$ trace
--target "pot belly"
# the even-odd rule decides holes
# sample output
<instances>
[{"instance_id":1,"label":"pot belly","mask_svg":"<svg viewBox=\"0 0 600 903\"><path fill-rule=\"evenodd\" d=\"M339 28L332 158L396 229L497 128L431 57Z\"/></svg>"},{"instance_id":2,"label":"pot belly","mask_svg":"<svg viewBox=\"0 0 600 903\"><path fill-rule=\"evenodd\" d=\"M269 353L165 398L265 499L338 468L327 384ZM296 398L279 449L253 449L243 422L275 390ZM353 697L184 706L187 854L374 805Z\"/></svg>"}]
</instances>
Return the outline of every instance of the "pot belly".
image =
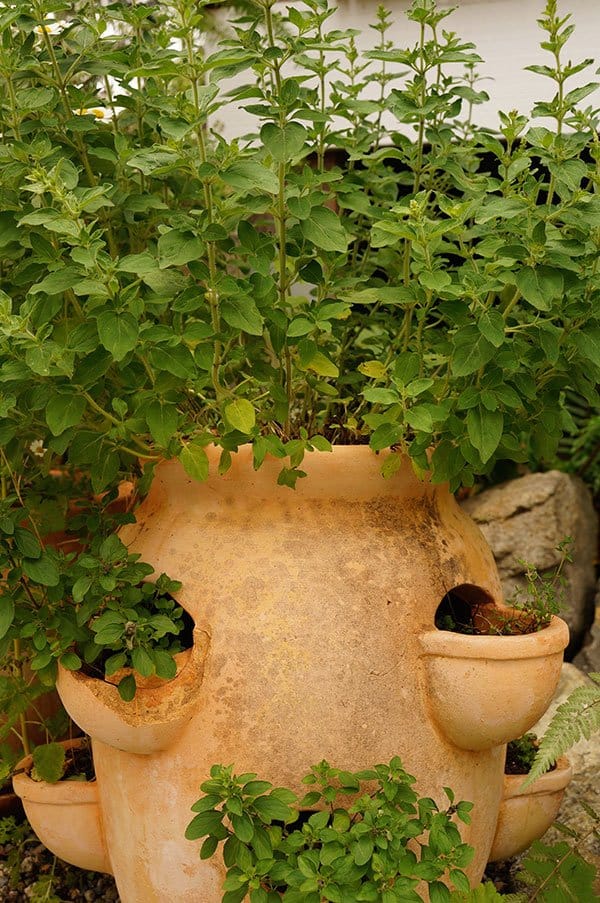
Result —
<instances>
[{"instance_id":1,"label":"pot belly","mask_svg":"<svg viewBox=\"0 0 600 903\"><path fill-rule=\"evenodd\" d=\"M396 496L354 500L301 497L285 489L276 498L234 503L225 486L203 494L201 507L192 503L196 486L172 495L156 491L139 510L137 525L124 531L124 539L157 569L184 583L178 598L210 640L198 703L191 719L167 750L150 755L132 755L97 742L94 749L111 862L124 903L219 903L222 874L217 860L199 861L197 844L183 839L201 783L214 763L234 764L236 772L253 771L276 785L301 790L300 778L321 759L353 771L400 755L407 770L418 778L417 791L445 805L444 786L452 787L457 798L476 801L471 827L460 828L465 840L477 843L477 857L470 870L473 879L480 878L492 841L502 789L503 748L477 752L456 749L441 735L431 718L418 637L433 626L434 611L448 587L473 582L497 597L497 580L490 554L478 532L451 502L441 501L433 489L405 500Z\"/></svg>"}]
</instances>

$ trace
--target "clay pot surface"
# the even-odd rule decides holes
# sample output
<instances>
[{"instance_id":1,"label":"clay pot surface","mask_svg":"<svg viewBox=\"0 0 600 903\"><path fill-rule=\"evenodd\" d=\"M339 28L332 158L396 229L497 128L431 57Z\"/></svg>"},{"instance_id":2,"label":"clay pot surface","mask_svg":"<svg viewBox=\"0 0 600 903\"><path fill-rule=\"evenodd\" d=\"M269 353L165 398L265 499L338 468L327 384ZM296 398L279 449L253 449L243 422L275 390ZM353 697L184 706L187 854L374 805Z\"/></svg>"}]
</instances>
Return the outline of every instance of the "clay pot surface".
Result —
<instances>
[{"instance_id":1,"label":"clay pot surface","mask_svg":"<svg viewBox=\"0 0 600 903\"><path fill-rule=\"evenodd\" d=\"M28 775L34 761L30 755L17 764L17 769L24 769L26 773L16 774L13 778L13 789L22 801L27 818L36 834L49 850L60 858L82 869L112 873L104 840L97 781L61 781L51 784L34 780ZM62 742L66 750L82 745L82 739Z\"/></svg>"},{"instance_id":2,"label":"clay pot surface","mask_svg":"<svg viewBox=\"0 0 600 903\"><path fill-rule=\"evenodd\" d=\"M201 689L204 663L208 649L208 636L195 629L193 649L175 655L179 671L174 679L167 681L156 678L143 679L138 674L136 694L132 702L124 702L119 695L116 685L119 681L109 682L92 677L82 672L73 672L59 666L57 688L67 712L80 727L96 739L114 748L141 755L148 755L168 748L178 737L187 723L193 716ZM119 679L126 673L124 669L122 674L114 676Z\"/></svg>"},{"instance_id":3,"label":"clay pot surface","mask_svg":"<svg viewBox=\"0 0 600 903\"><path fill-rule=\"evenodd\" d=\"M482 750L503 744L527 732L539 719L550 703L560 675L564 650L569 640L568 626L559 618L554 617L548 627L529 634L505 636L467 635L444 631L431 631L422 635L421 642L430 690L429 700L434 718L446 736L461 749Z\"/></svg>"},{"instance_id":4,"label":"clay pot surface","mask_svg":"<svg viewBox=\"0 0 600 903\"><path fill-rule=\"evenodd\" d=\"M501 605L501 589L491 553L474 523L462 512L446 488L419 481L407 460L389 480L379 472L387 453L376 455L365 445L306 455L302 468L309 475L293 491L276 483L282 462L269 459L254 472L251 447L241 447L225 476L216 475L220 451L209 447L210 475L205 483L192 482L177 460L159 464L149 495L136 511L137 523L121 530L123 541L146 561L183 584L177 600L195 620L196 636L208 645L200 685L188 690L194 698L192 715L169 739L169 747L139 755L123 749L90 720L85 726L94 739L94 758L110 859L123 903L221 903L224 870L217 858L200 861L197 844L183 839L191 808L213 764L224 763L303 793L302 776L323 758L343 769L358 770L400 755L407 770L418 778L417 792L448 804L442 788L451 786L458 800L475 801L471 826L461 828L464 840L477 847L469 878L480 879L492 844L503 787L504 748L462 749L441 729L431 711L430 675L421 637L434 631L435 609L453 587L468 585L494 604ZM137 712L137 729L153 723L153 704ZM132 727L134 716L111 704L109 708L120 723ZM154 690L168 708L169 685Z\"/></svg>"},{"instance_id":5,"label":"clay pot surface","mask_svg":"<svg viewBox=\"0 0 600 903\"><path fill-rule=\"evenodd\" d=\"M541 837L552 824L557 816L565 790L572 777L572 769L567 757L560 757L554 770L547 772L527 787L523 788L526 775L504 775L504 792L499 812L497 829L490 854L490 861L504 860L517 855L527 849L533 841Z\"/></svg>"}]
</instances>

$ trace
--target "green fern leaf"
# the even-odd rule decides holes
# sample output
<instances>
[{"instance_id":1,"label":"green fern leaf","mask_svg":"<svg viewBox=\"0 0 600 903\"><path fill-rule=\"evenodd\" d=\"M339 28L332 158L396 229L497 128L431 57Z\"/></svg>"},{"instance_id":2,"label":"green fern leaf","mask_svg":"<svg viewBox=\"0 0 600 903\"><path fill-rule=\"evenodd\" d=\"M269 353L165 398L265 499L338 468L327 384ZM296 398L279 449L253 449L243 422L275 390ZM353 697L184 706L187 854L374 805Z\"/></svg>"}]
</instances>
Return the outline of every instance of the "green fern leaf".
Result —
<instances>
[{"instance_id":1,"label":"green fern leaf","mask_svg":"<svg viewBox=\"0 0 600 903\"><path fill-rule=\"evenodd\" d=\"M535 841L523 863L523 871L518 873L517 878L529 885L536 887L535 899L541 903L578 903L595 900L594 882L596 874L596 868L586 861L567 843L563 841L550 845Z\"/></svg>"},{"instance_id":2,"label":"green fern leaf","mask_svg":"<svg viewBox=\"0 0 600 903\"><path fill-rule=\"evenodd\" d=\"M541 742L531 770L524 783L525 788L549 769L561 755L582 739L589 739L594 732L600 731L600 673L593 673L589 675L593 682L590 686L577 687L557 709Z\"/></svg>"}]
</instances>

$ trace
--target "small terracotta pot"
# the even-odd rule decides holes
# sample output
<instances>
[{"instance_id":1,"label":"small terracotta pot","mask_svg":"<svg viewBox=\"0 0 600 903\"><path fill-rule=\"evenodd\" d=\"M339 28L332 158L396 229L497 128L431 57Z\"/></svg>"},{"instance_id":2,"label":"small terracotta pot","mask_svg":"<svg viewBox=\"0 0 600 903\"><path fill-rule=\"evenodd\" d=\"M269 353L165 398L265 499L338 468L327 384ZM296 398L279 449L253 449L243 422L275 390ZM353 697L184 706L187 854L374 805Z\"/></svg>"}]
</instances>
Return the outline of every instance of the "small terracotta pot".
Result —
<instances>
[{"instance_id":1,"label":"small terracotta pot","mask_svg":"<svg viewBox=\"0 0 600 903\"><path fill-rule=\"evenodd\" d=\"M492 748L524 734L539 720L551 701L560 673L564 651L569 639L568 626L559 618L553 617L549 626L535 633L505 636L467 635L442 630L428 631L420 639L429 691L429 704L435 721L445 736L461 749L477 751Z\"/></svg>"},{"instance_id":2,"label":"small terracotta pot","mask_svg":"<svg viewBox=\"0 0 600 903\"><path fill-rule=\"evenodd\" d=\"M567 757L560 757L554 770L547 772L527 787L523 788L526 775L505 775L503 796L500 807L496 832L488 861L506 860L522 852L530 846L533 841L541 837L554 821L558 813L565 790L572 777L572 769Z\"/></svg>"},{"instance_id":3,"label":"small terracotta pot","mask_svg":"<svg viewBox=\"0 0 600 903\"><path fill-rule=\"evenodd\" d=\"M122 701L115 684L126 674L125 670L113 676L114 683L92 677L81 671L73 672L59 666L57 688L62 701L71 718L90 736L115 749L142 755L157 753L169 747L179 735L196 710L204 672L204 665L209 646L209 637L206 632L195 628L193 634L193 647L175 656L178 667L177 676L168 682L155 677L145 679L136 674L137 691L131 703Z\"/></svg>"},{"instance_id":4,"label":"small terracotta pot","mask_svg":"<svg viewBox=\"0 0 600 903\"><path fill-rule=\"evenodd\" d=\"M30 755L17 764L17 769L24 769L24 773L16 774L13 778L13 790L22 800L26 815L35 833L48 849L60 858L82 869L111 873L111 867L105 845L97 781L61 781L54 784L32 780L28 773L33 763ZM79 746L85 741L77 739L63 742L63 746L68 750Z\"/></svg>"}]
</instances>

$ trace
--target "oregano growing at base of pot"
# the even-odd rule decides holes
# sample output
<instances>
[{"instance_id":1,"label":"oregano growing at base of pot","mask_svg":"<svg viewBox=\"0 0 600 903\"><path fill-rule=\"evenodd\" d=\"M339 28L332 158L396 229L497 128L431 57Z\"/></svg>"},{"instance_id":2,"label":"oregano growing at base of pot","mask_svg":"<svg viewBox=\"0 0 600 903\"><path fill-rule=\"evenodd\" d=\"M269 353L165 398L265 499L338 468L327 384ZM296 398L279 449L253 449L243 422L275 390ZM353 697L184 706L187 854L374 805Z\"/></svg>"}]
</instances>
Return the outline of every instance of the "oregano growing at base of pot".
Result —
<instances>
[{"instance_id":1,"label":"oregano growing at base of pot","mask_svg":"<svg viewBox=\"0 0 600 903\"><path fill-rule=\"evenodd\" d=\"M447 788L448 808L442 811L431 798L419 798L412 786L416 780L404 771L400 758L394 757L390 763L354 773L334 768L324 761L313 767L302 782L313 788L301 799L291 791L257 779L257 774L234 775L232 767L212 766L210 779L201 785L203 795L192 808L197 813L185 832L189 841L205 838L199 853L203 859L213 855L221 843L227 872L222 903L240 903L248 896L251 903L320 903L325 900L335 903L357 903L363 901L418 903L423 899L417 891L420 882L427 886L431 903L445 903L451 899L446 882L468 892L469 883L463 871L473 856L472 848L462 842L453 815L468 825L471 803L455 802L453 792Z\"/></svg>"}]
</instances>

